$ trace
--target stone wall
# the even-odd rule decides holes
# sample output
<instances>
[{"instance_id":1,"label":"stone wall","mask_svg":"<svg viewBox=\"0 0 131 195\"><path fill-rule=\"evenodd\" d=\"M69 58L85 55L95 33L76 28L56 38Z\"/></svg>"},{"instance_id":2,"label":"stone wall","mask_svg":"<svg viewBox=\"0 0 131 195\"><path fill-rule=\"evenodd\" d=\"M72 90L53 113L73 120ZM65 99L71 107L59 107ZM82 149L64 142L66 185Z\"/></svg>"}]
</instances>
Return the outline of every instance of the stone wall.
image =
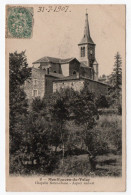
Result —
<instances>
[{"instance_id":1,"label":"stone wall","mask_svg":"<svg viewBox=\"0 0 131 195\"><path fill-rule=\"evenodd\" d=\"M55 63L51 63L51 65L50 72L54 72L57 73L62 74L61 66L58 62L57 64Z\"/></svg>"},{"instance_id":2,"label":"stone wall","mask_svg":"<svg viewBox=\"0 0 131 195\"><path fill-rule=\"evenodd\" d=\"M87 67L80 67L80 76L91 79L93 79L93 73L91 68Z\"/></svg>"},{"instance_id":3,"label":"stone wall","mask_svg":"<svg viewBox=\"0 0 131 195\"><path fill-rule=\"evenodd\" d=\"M42 98L44 96L45 92L45 71L41 69L32 68L32 72L31 79L29 79L26 81L25 82L24 86L24 90L26 94L28 99L31 99L36 97L34 96L38 96Z\"/></svg>"},{"instance_id":4,"label":"stone wall","mask_svg":"<svg viewBox=\"0 0 131 195\"><path fill-rule=\"evenodd\" d=\"M57 78L50 75L45 75L45 94L48 95L53 93L53 81Z\"/></svg>"},{"instance_id":5,"label":"stone wall","mask_svg":"<svg viewBox=\"0 0 131 195\"><path fill-rule=\"evenodd\" d=\"M48 70L49 68L49 72L52 72L55 73L53 72L57 73L62 74L61 65L58 63L44 62L42 63L40 63L40 68L42 69L46 69L46 73L48 74L47 68Z\"/></svg>"},{"instance_id":6,"label":"stone wall","mask_svg":"<svg viewBox=\"0 0 131 195\"><path fill-rule=\"evenodd\" d=\"M77 91L79 91L83 88L84 84L84 80L76 79L71 79L73 80L68 80L58 81L54 81L53 84L53 92L59 91L62 87L62 89L67 88L72 88Z\"/></svg>"},{"instance_id":7,"label":"stone wall","mask_svg":"<svg viewBox=\"0 0 131 195\"><path fill-rule=\"evenodd\" d=\"M53 92L59 91L62 88L72 88L76 91L80 91L84 86L84 83L85 79L74 79L70 80L64 80L58 81L58 80L53 82ZM88 79L86 79L88 82L89 89L90 91L95 93L97 97L98 96L100 95L103 94L101 95L106 95L108 91L109 86L105 84L95 81Z\"/></svg>"},{"instance_id":8,"label":"stone wall","mask_svg":"<svg viewBox=\"0 0 131 195\"><path fill-rule=\"evenodd\" d=\"M92 81L94 80L87 79L88 81L89 90L92 92L94 92L97 96L103 94L101 95L106 95L108 91L109 87L109 86L103 83L96 81Z\"/></svg>"},{"instance_id":9,"label":"stone wall","mask_svg":"<svg viewBox=\"0 0 131 195\"><path fill-rule=\"evenodd\" d=\"M70 62L69 65L69 76L73 75L74 72L79 73L80 71L80 63L78 61L74 60Z\"/></svg>"}]
</instances>

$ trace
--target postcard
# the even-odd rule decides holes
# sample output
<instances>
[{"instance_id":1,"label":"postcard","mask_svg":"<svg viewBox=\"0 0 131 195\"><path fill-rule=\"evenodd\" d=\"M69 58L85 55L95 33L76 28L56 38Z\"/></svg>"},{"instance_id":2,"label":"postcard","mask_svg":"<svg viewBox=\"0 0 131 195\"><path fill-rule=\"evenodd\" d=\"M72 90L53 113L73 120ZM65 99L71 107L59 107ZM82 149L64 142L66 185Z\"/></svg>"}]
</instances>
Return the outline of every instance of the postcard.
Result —
<instances>
[{"instance_id":1,"label":"postcard","mask_svg":"<svg viewBox=\"0 0 131 195\"><path fill-rule=\"evenodd\" d=\"M126 108L125 88L126 50L125 46L126 40L126 9L125 5L96 5L48 4L36 5L13 4L6 6L5 43L6 42L6 110L6 190L16 192L30 191L51 192L96 192L100 191L105 192L120 192L126 190Z\"/></svg>"}]
</instances>

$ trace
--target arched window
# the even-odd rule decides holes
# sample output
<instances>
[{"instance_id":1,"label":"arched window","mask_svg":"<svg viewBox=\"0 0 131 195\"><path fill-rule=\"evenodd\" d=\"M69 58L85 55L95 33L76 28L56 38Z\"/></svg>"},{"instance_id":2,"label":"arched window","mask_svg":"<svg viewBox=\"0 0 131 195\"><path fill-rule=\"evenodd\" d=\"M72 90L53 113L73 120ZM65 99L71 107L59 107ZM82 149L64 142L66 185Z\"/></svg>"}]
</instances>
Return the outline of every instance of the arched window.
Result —
<instances>
[{"instance_id":1,"label":"arched window","mask_svg":"<svg viewBox=\"0 0 131 195\"><path fill-rule=\"evenodd\" d=\"M81 47L81 57L85 57L85 47Z\"/></svg>"}]
</instances>

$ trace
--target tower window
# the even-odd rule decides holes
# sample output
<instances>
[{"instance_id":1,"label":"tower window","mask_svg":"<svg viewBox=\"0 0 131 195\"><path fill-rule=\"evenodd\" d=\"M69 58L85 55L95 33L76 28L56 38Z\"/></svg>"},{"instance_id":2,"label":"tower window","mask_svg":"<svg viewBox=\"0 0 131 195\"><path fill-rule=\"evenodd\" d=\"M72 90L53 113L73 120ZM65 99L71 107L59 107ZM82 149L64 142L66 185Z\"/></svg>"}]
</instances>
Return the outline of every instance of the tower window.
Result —
<instances>
[{"instance_id":1,"label":"tower window","mask_svg":"<svg viewBox=\"0 0 131 195\"><path fill-rule=\"evenodd\" d=\"M81 57L85 57L85 47L81 47Z\"/></svg>"},{"instance_id":2,"label":"tower window","mask_svg":"<svg viewBox=\"0 0 131 195\"><path fill-rule=\"evenodd\" d=\"M76 71L73 71L73 75L77 74L76 73Z\"/></svg>"}]
</instances>

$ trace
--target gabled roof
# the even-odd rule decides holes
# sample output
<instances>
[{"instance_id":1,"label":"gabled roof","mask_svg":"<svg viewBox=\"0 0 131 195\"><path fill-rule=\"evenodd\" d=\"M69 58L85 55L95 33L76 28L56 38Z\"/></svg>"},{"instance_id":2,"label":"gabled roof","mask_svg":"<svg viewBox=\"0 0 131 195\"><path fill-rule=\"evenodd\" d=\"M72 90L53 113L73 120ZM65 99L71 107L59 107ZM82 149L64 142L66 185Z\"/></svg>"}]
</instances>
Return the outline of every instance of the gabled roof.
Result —
<instances>
[{"instance_id":1,"label":"gabled roof","mask_svg":"<svg viewBox=\"0 0 131 195\"><path fill-rule=\"evenodd\" d=\"M94 43L90 35L90 32L88 18L88 14L86 13L85 27L84 31L84 35L82 39L78 45L90 43L90 44L94 44Z\"/></svg>"},{"instance_id":2,"label":"gabled roof","mask_svg":"<svg viewBox=\"0 0 131 195\"><path fill-rule=\"evenodd\" d=\"M72 57L72 58L63 59L57 58L46 56L42 58L41 58L38 60L34 62L33 63L33 64L42 63L43 62L44 63L51 62L49 63L54 63L65 64L70 62L74 60L74 59L78 61L79 62L76 58Z\"/></svg>"}]
</instances>

